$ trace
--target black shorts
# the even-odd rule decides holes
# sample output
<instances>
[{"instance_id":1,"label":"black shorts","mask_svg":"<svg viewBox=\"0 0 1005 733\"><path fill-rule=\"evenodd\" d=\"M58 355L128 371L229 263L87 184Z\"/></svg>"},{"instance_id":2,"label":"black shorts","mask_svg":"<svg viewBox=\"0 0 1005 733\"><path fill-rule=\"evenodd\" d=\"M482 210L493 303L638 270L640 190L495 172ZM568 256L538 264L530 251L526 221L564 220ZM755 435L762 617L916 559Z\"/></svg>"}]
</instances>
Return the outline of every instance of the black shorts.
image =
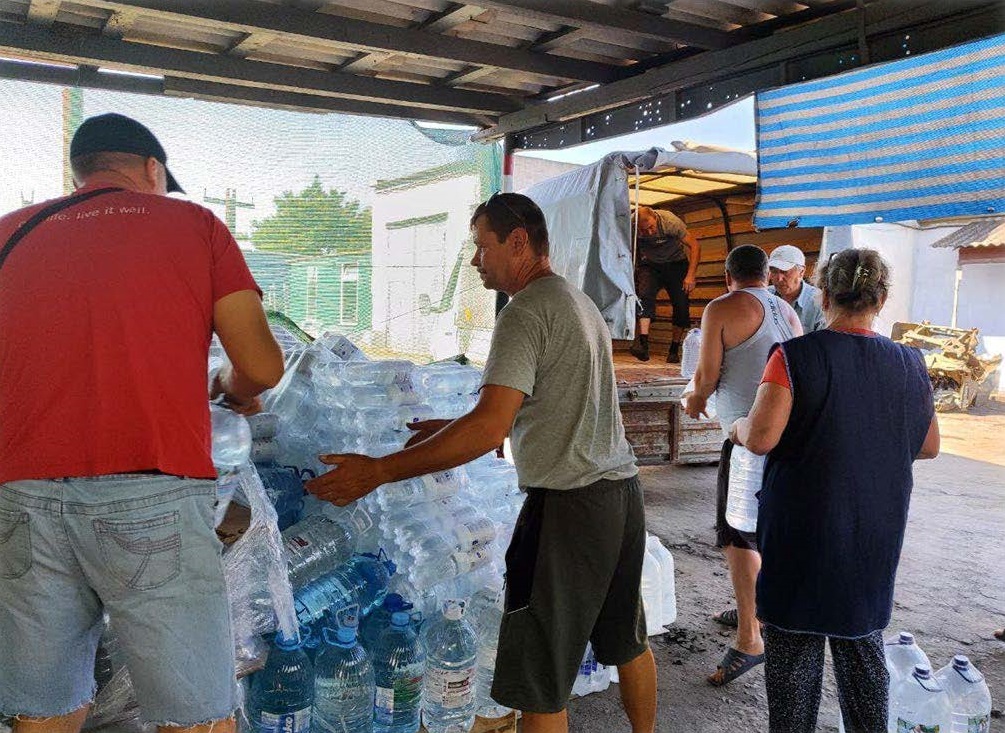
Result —
<instances>
[{"instance_id":1,"label":"black shorts","mask_svg":"<svg viewBox=\"0 0 1005 733\"><path fill-rule=\"evenodd\" d=\"M529 712L552 713L565 709L588 641L592 642L597 660L603 664L617 666L633 660L648 648L640 586L646 539L643 494L637 477L623 480L603 480L581 488L569 490L529 489L506 556L506 606L500 632L492 698L502 705Z\"/></svg>"},{"instance_id":2,"label":"black shorts","mask_svg":"<svg viewBox=\"0 0 1005 733\"><path fill-rule=\"evenodd\" d=\"M716 547L721 548L728 546L757 551L756 533L738 530L729 525L725 516L728 493L730 458L732 452L733 444L727 439L723 444L718 469L716 505Z\"/></svg>"},{"instance_id":3,"label":"black shorts","mask_svg":"<svg viewBox=\"0 0 1005 733\"><path fill-rule=\"evenodd\" d=\"M642 305L641 318L655 318L657 296L660 289L666 289L672 305L672 324L681 328L688 328L690 324L689 295L684 291L683 283L689 267L687 260L659 263L640 261L635 270L636 291Z\"/></svg>"}]
</instances>

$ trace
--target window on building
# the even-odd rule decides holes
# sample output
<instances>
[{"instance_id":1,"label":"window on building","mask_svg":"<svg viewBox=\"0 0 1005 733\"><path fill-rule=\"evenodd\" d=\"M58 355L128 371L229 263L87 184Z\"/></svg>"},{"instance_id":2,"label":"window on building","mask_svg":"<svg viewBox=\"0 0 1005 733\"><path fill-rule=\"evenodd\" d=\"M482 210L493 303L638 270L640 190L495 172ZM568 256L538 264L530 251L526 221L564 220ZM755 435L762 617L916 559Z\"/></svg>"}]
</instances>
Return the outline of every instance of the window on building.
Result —
<instances>
[{"instance_id":1,"label":"window on building","mask_svg":"<svg viewBox=\"0 0 1005 733\"><path fill-rule=\"evenodd\" d=\"M357 325L359 316L359 267L355 264L343 264L341 268L341 290L340 323L344 325Z\"/></svg>"}]
</instances>

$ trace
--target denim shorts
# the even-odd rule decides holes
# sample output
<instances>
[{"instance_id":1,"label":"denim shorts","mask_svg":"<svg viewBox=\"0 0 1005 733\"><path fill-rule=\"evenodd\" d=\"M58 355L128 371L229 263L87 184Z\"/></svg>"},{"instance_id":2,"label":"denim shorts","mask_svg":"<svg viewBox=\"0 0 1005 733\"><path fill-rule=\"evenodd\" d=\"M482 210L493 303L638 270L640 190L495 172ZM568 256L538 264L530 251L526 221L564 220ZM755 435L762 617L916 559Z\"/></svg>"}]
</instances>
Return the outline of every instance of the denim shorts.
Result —
<instances>
[{"instance_id":1,"label":"denim shorts","mask_svg":"<svg viewBox=\"0 0 1005 733\"><path fill-rule=\"evenodd\" d=\"M106 612L131 679L143 719L154 724L186 726L229 718L238 706L229 605L221 559L222 546L214 531L215 482L158 475L131 474L79 479L17 481L0 485L0 716L50 717L70 713L93 700L95 655Z\"/></svg>"}]
</instances>

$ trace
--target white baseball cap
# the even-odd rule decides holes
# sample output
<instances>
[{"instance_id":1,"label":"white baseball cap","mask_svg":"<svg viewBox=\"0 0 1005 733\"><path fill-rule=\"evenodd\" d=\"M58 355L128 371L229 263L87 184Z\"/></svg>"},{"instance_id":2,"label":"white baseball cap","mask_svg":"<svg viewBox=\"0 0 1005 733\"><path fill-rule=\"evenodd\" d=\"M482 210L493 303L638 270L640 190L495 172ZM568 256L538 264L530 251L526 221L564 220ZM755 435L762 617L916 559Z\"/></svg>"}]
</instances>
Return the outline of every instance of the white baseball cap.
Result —
<instances>
[{"instance_id":1,"label":"white baseball cap","mask_svg":"<svg viewBox=\"0 0 1005 733\"><path fill-rule=\"evenodd\" d=\"M768 264L770 268L774 268L783 271L787 271L796 266L805 267L805 255L799 248L791 245L782 245L773 250L770 254Z\"/></svg>"}]
</instances>

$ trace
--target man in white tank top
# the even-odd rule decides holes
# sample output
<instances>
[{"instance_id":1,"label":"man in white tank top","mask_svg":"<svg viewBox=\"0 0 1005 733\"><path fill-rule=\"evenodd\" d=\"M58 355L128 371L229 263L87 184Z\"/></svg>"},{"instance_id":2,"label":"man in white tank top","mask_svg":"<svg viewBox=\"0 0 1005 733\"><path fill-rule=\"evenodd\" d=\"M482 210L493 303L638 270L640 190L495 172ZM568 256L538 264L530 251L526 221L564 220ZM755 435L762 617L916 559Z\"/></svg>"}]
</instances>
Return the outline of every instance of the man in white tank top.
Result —
<instances>
[{"instance_id":1,"label":"man in white tank top","mask_svg":"<svg viewBox=\"0 0 1005 733\"><path fill-rule=\"evenodd\" d=\"M740 531L728 525L725 514L732 443L728 440L729 428L735 420L746 415L751 407L772 345L803 334L798 314L786 302L768 291L768 257L760 247L745 245L732 250L726 259L726 281L729 292L710 302L703 313L701 346L693 393L686 395L685 411L694 419L702 414L711 395L716 394L716 408L725 439L720 459L716 508L716 545L722 549L727 560L738 606L718 614L713 618L724 625L737 627L736 640L715 672L707 680L716 687L726 684L762 662L764 648L755 606L755 586L760 564L754 533Z\"/></svg>"}]
</instances>

